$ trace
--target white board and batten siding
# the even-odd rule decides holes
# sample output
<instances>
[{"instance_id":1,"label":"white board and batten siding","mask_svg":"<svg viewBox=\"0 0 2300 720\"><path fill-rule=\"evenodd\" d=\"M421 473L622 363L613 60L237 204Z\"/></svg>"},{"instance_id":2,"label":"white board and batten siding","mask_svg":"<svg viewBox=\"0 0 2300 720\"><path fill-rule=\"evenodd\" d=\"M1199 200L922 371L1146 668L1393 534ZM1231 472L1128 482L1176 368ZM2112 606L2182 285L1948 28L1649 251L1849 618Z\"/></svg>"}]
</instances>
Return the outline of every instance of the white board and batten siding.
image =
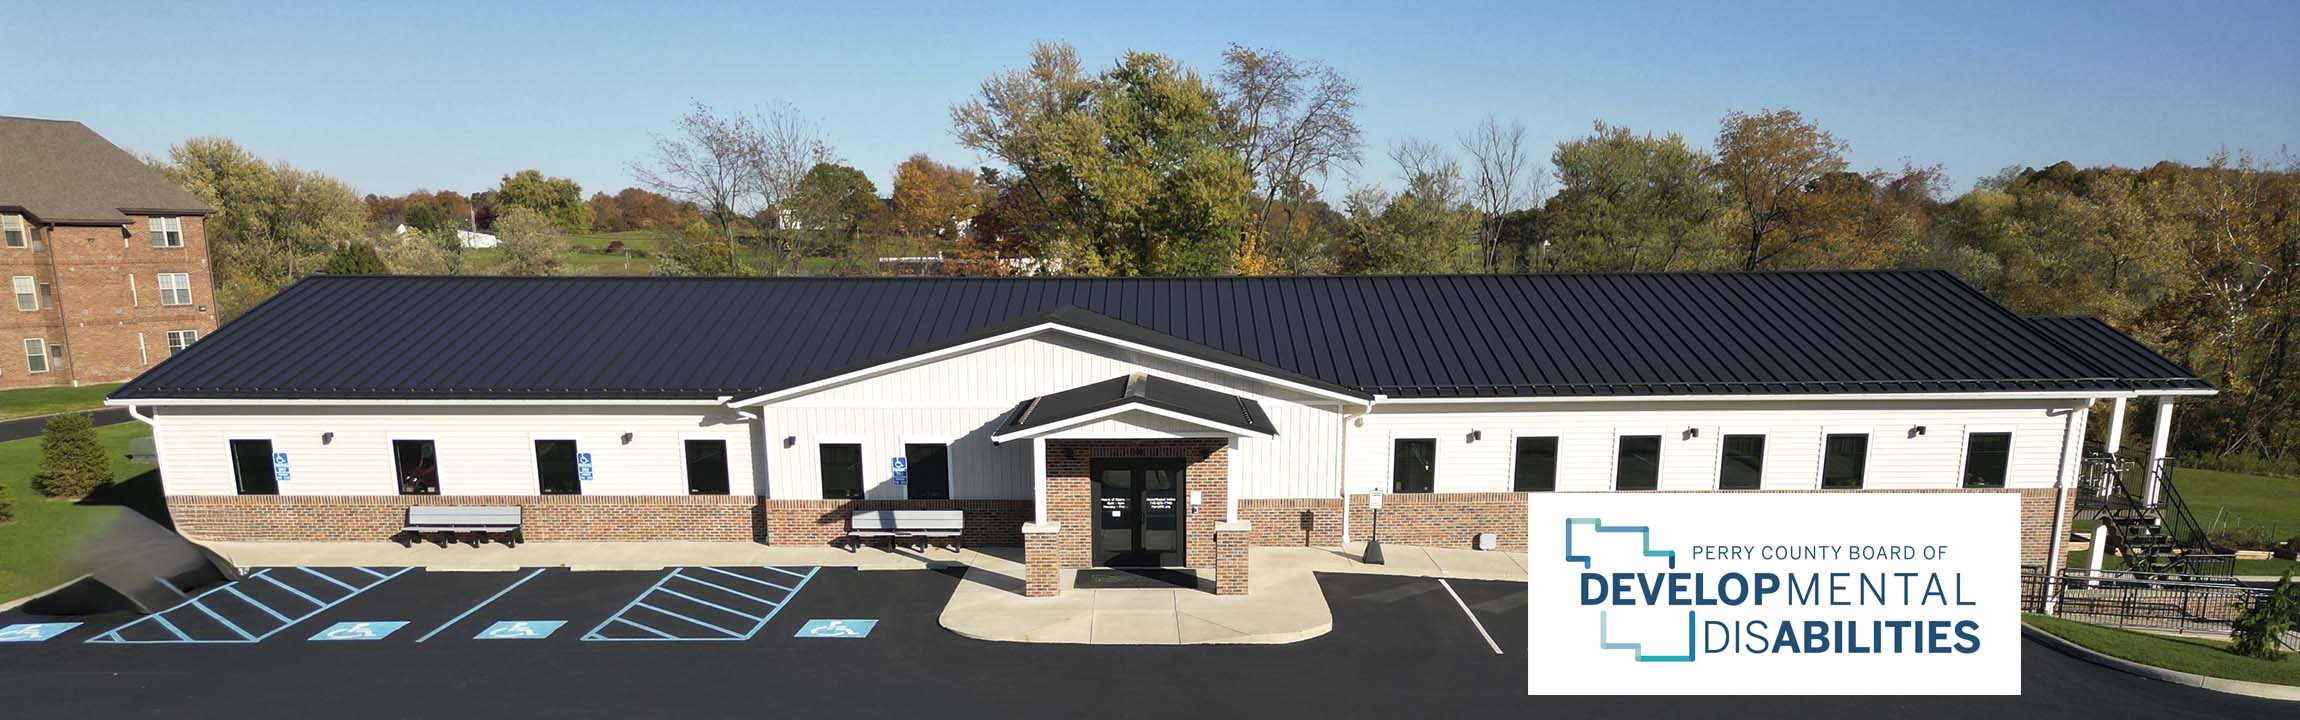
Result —
<instances>
[{"instance_id":1,"label":"white board and batten siding","mask_svg":"<svg viewBox=\"0 0 2300 720\"><path fill-rule=\"evenodd\" d=\"M269 439L275 453L288 453L292 479L279 485L281 495L396 495L398 491L392 439L430 439L436 444L442 495L534 495L540 493L532 443L539 439L575 439L579 451L593 454L594 479L581 487L585 495L686 495L684 440L718 439L727 442L730 494L755 495L761 462L755 446L756 424L721 406L590 406L570 405L396 405L166 406L159 414L156 447L164 464L166 493L192 495L235 495L230 439Z\"/></svg>"},{"instance_id":2,"label":"white board and batten siding","mask_svg":"<svg viewBox=\"0 0 2300 720\"><path fill-rule=\"evenodd\" d=\"M964 499L1030 499L1030 451L1025 441L993 447L988 440L1003 415L1024 400L1142 371L1259 401L1279 432L1275 438L1241 438L1231 470L1240 498L1334 497L1339 494L1341 407L1334 401L1229 373L1073 336L1040 334L910 367L895 369L763 406L771 498L820 498L819 444L833 442L863 444L866 497L901 498L904 490L892 483L892 462L906 442L951 442L952 497ZM1123 416L1062 432L1059 437L1108 435L1151 436L1179 429L1161 420Z\"/></svg>"},{"instance_id":3,"label":"white board and batten siding","mask_svg":"<svg viewBox=\"0 0 2300 720\"><path fill-rule=\"evenodd\" d=\"M1864 487L1870 489L1952 489L1960 486L1967 432L2011 432L2012 442L2007 488L2049 488L2066 473L2072 478L2083 431L2085 400L1875 400L1795 401L1751 399L1727 401L1564 402L1434 406L1380 406L1349 428L1348 487L1353 494L1391 485L1393 441L1428 437L1436 440L1435 493L1512 491L1515 436L1558 436L1558 491L1604 491L1613 489L1618 436L1659 435L1662 439L1659 490L1711 490L1717 487L1722 438L1729 433L1766 435L1761 484L1764 489L1818 489L1823 436L1832 433L1867 433L1870 437Z\"/></svg>"}]
</instances>

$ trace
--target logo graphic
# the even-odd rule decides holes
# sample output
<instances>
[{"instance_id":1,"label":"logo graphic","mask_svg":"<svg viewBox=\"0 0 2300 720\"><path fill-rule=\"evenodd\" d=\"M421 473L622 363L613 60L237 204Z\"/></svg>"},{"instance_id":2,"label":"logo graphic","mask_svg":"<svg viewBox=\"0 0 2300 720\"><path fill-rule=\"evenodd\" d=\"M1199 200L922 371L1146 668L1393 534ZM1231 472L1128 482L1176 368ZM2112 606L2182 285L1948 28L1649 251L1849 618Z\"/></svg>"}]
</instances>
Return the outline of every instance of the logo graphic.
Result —
<instances>
[{"instance_id":1,"label":"logo graphic","mask_svg":"<svg viewBox=\"0 0 2300 720\"><path fill-rule=\"evenodd\" d=\"M877 620L871 619L815 619L807 621L794 636L802 638L844 638L857 639L867 637L874 628Z\"/></svg>"},{"instance_id":2,"label":"logo graphic","mask_svg":"<svg viewBox=\"0 0 2300 720\"><path fill-rule=\"evenodd\" d=\"M566 621L551 621L529 620L527 621L501 621L493 624L476 635L474 639L489 640L531 640L547 638L563 625Z\"/></svg>"},{"instance_id":3,"label":"logo graphic","mask_svg":"<svg viewBox=\"0 0 2300 720\"><path fill-rule=\"evenodd\" d=\"M310 637L310 641L341 641L380 640L409 624L404 621L367 621L365 622L345 622L337 623Z\"/></svg>"}]
</instances>

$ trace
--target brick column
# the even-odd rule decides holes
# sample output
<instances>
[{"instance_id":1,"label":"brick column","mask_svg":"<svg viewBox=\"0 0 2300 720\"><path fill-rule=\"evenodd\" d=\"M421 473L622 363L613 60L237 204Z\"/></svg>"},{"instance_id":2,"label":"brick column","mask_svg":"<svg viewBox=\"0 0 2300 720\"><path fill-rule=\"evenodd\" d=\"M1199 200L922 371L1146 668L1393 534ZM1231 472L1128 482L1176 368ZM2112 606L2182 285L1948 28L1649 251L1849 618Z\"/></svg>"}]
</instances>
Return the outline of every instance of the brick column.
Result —
<instances>
[{"instance_id":1,"label":"brick column","mask_svg":"<svg viewBox=\"0 0 2300 720\"><path fill-rule=\"evenodd\" d=\"M1061 557L1061 523L1024 523L1021 530L1025 548L1025 595L1029 597L1050 597L1059 594L1062 568Z\"/></svg>"},{"instance_id":2,"label":"brick column","mask_svg":"<svg viewBox=\"0 0 2300 720\"><path fill-rule=\"evenodd\" d=\"M1215 593L1219 595L1243 595L1249 593L1249 554L1251 535L1251 523L1247 521L1229 521L1216 524L1213 530L1216 546L1215 581Z\"/></svg>"}]
</instances>

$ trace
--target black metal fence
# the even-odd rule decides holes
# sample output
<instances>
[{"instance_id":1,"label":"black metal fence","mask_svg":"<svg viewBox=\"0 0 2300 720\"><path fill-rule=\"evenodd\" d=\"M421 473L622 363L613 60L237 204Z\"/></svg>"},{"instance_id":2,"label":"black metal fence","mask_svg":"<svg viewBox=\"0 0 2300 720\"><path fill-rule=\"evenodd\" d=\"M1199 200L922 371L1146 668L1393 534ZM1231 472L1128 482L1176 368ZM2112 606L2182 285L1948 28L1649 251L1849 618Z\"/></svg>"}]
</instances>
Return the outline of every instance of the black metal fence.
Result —
<instances>
[{"instance_id":1,"label":"black metal fence","mask_svg":"<svg viewBox=\"0 0 2300 720\"><path fill-rule=\"evenodd\" d=\"M2024 610L2097 625L2156 632L2225 635L2236 617L2255 599L2268 594L2270 590L2234 584L2224 578L2160 575L2143 578L2108 571L2095 578L2083 570L2074 570L2055 576L2031 566L2023 570L2022 591ZM2287 637L2288 646L2300 639Z\"/></svg>"}]
</instances>

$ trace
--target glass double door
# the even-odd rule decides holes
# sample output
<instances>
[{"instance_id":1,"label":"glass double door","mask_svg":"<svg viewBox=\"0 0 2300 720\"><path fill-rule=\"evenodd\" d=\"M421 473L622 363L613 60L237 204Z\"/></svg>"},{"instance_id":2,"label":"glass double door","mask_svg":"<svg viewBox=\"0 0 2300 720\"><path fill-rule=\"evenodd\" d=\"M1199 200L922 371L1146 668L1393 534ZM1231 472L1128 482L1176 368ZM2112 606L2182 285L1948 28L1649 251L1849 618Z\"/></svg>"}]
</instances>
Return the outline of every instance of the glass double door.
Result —
<instances>
[{"instance_id":1,"label":"glass double door","mask_svg":"<svg viewBox=\"0 0 2300 720\"><path fill-rule=\"evenodd\" d=\"M1182 489L1185 461L1179 458L1151 459L1100 459L1092 462L1093 565L1118 568L1175 567L1184 565L1185 517Z\"/></svg>"}]
</instances>

